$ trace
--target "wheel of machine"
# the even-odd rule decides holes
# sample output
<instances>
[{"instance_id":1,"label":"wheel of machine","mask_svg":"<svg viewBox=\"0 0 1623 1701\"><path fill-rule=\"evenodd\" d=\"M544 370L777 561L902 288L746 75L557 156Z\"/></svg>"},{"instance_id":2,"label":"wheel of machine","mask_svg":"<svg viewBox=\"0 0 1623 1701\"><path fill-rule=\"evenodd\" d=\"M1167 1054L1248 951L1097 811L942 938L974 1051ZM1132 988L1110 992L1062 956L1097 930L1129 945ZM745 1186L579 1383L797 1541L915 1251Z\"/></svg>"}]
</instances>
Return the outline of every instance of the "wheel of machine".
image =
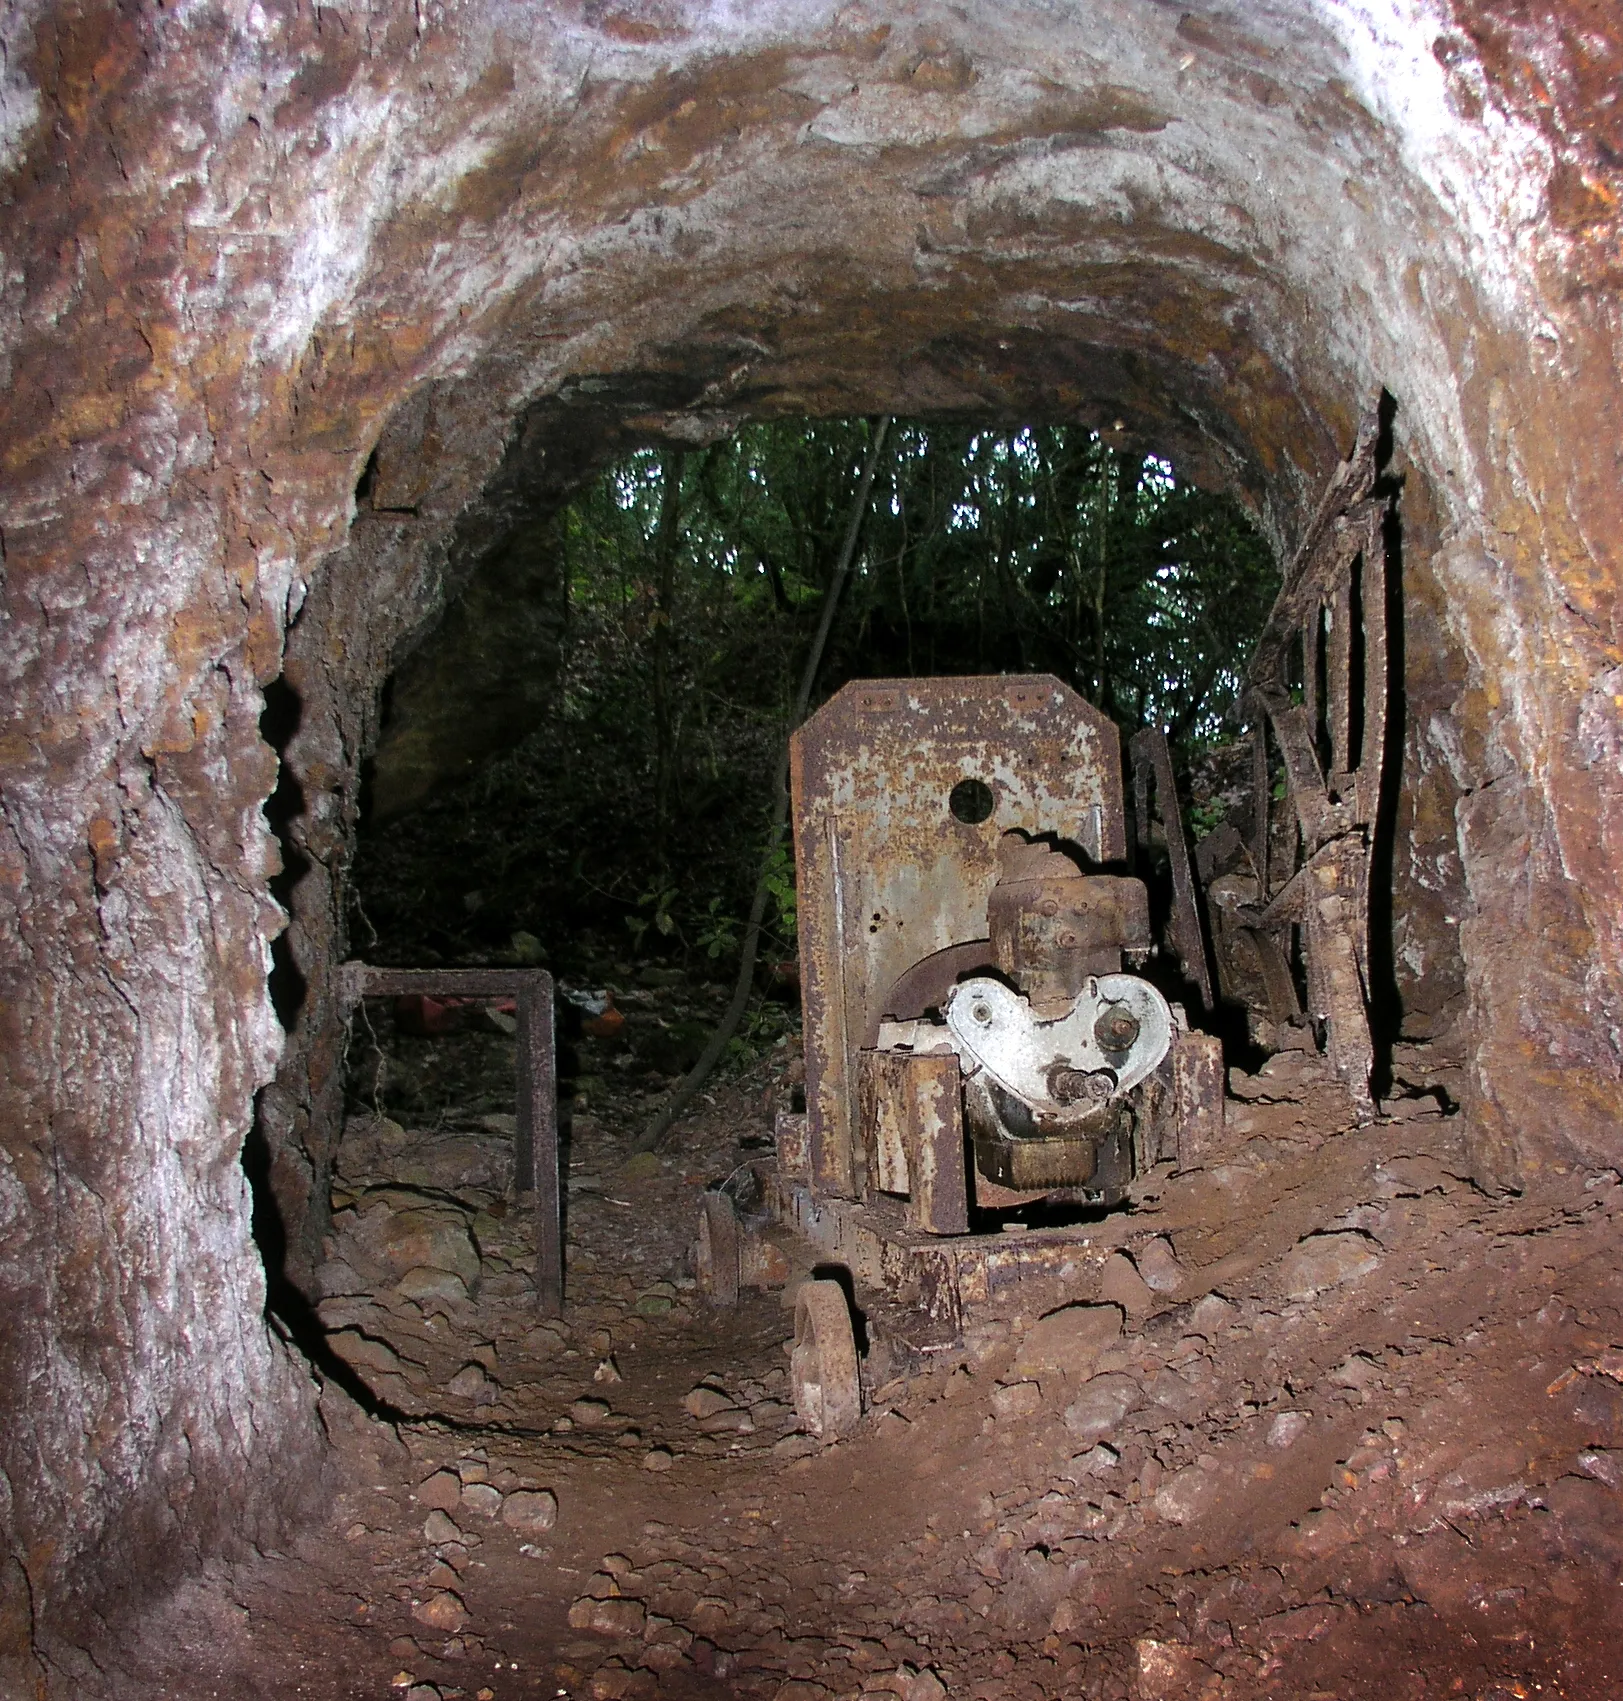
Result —
<instances>
[{"instance_id":1,"label":"wheel of machine","mask_svg":"<svg viewBox=\"0 0 1623 1701\"><path fill-rule=\"evenodd\" d=\"M817 1279L806 1282L796 1291L795 1334L791 1355L790 1379L796 1411L811 1434L827 1440L849 1434L861 1418L860 1374L850 1313L844 1289L836 1280Z\"/></svg>"},{"instance_id":2,"label":"wheel of machine","mask_svg":"<svg viewBox=\"0 0 1623 1701\"><path fill-rule=\"evenodd\" d=\"M700 1291L716 1306L731 1307L738 1303L740 1268L739 1230L731 1200L723 1193L713 1192L704 1194L701 1204L695 1277Z\"/></svg>"}]
</instances>

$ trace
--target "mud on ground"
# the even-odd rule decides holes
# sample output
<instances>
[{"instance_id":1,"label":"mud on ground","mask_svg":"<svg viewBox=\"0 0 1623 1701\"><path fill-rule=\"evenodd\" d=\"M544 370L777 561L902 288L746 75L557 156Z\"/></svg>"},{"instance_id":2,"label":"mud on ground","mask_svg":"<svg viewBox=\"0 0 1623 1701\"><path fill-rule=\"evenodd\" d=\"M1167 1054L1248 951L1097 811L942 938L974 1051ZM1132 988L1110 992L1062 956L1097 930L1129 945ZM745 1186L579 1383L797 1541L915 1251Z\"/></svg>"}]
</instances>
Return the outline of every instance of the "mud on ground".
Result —
<instances>
[{"instance_id":1,"label":"mud on ground","mask_svg":"<svg viewBox=\"0 0 1623 1701\"><path fill-rule=\"evenodd\" d=\"M1068 1314L1043 1322L1012 1304L977 1327L953 1363L876 1391L860 1433L827 1447L801 1433L786 1388L791 1283L716 1312L697 1295L686 1263L701 1191L761 1152L792 1053L787 1041L706 1101L660 1158L627 1158L661 1084L614 1062L624 1047L583 1040L569 1163L567 1309L561 1321L536 1315L530 1214L512 1198L507 1041L470 1033L436 1041L389 1040L399 1103L457 1096L437 1130L358 1113L345 1132L320 1309L336 1371L381 1417L328 1381L322 1409L337 1448L332 1515L291 1553L211 1572L140 1626L116 1666L119 1694L185 1697L685 1697L1128 1698L1613 1696L1623 1690L1623 1295L1615 1259L1623 1192L1615 1173L1553 1175L1523 1199L1490 1200L1466 1180L1444 1059L1400 1050L1394 1115L1359 1132L1341 1091L1300 1053L1232 1081L1230 1154L1203 1171L1162 1177L1133 1208L1092 1226Z\"/></svg>"}]
</instances>

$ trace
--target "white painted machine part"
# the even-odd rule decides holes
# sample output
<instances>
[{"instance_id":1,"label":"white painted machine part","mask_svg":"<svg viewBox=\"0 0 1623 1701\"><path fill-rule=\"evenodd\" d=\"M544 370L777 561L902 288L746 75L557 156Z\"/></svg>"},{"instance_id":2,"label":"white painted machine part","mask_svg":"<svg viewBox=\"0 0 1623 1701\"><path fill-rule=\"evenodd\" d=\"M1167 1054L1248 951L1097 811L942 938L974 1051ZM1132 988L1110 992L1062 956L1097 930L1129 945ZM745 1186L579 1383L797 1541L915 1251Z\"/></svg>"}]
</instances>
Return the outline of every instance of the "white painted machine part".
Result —
<instances>
[{"instance_id":1,"label":"white painted machine part","mask_svg":"<svg viewBox=\"0 0 1623 1701\"><path fill-rule=\"evenodd\" d=\"M1033 1106L1067 1110L1049 1094L1048 1074L1055 1065L1084 1072L1114 1071L1118 1096L1148 1077L1166 1056L1172 1041L1173 1017L1167 1002L1155 987L1136 976L1121 974L1090 979L1067 1014L1047 1021L1035 1015L1025 997L991 978L975 978L955 986L943 1010L957 1052L966 1070L981 1067L1007 1090ZM1138 1034L1124 1054L1104 1052L1094 1030L1101 1015L1114 1006L1124 1006L1138 1023Z\"/></svg>"}]
</instances>

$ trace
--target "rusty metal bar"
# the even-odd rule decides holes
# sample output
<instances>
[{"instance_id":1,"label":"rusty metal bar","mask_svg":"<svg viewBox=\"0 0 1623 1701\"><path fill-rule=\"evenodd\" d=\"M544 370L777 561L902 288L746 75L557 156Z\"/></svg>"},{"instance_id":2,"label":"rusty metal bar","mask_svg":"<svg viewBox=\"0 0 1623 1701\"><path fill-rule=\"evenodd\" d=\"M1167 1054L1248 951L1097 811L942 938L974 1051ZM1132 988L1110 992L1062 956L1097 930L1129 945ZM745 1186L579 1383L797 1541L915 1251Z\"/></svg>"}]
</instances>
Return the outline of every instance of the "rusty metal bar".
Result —
<instances>
[{"instance_id":1,"label":"rusty metal bar","mask_svg":"<svg viewBox=\"0 0 1623 1701\"><path fill-rule=\"evenodd\" d=\"M1359 760L1359 817L1372 824L1377 814L1384 759L1388 703L1388 672L1389 668L1384 513L1370 515L1362 558L1361 609L1364 630L1362 744Z\"/></svg>"},{"instance_id":2,"label":"rusty metal bar","mask_svg":"<svg viewBox=\"0 0 1623 1701\"><path fill-rule=\"evenodd\" d=\"M1171 1056L1178 1128L1177 1161L1180 1168L1195 1168L1220 1151L1224 1143L1225 1101L1222 1042L1217 1036L1186 1030L1175 1035Z\"/></svg>"},{"instance_id":3,"label":"rusty metal bar","mask_svg":"<svg viewBox=\"0 0 1623 1701\"><path fill-rule=\"evenodd\" d=\"M1351 747L1351 626L1352 612L1351 571L1338 577L1328 607L1330 626L1327 636L1326 677L1326 717L1329 735L1331 775L1335 775L1355 767L1355 759Z\"/></svg>"},{"instance_id":4,"label":"rusty metal bar","mask_svg":"<svg viewBox=\"0 0 1623 1701\"><path fill-rule=\"evenodd\" d=\"M1255 715L1253 729L1253 783L1254 805L1252 860L1258 877L1260 901L1266 902L1269 896L1270 874L1270 826L1271 804L1266 713L1259 712Z\"/></svg>"},{"instance_id":5,"label":"rusty metal bar","mask_svg":"<svg viewBox=\"0 0 1623 1701\"><path fill-rule=\"evenodd\" d=\"M1151 727L1134 734L1129 747L1134 767L1135 809L1148 812L1140 801L1148 790L1147 778L1153 775L1156 810L1162 821L1170 863L1174 900L1172 927L1175 943L1187 976L1199 990L1204 1010L1214 1008L1213 985L1168 740L1163 729Z\"/></svg>"},{"instance_id":6,"label":"rusty metal bar","mask_svg":"<svg viewBox=\"0 0 1623 1701\"><path fill-rule=\"evenodd\" d=\"M518 1050L515 1155L515 1187L518 1192L533 1191L536 1216L536 1281L541 1313L556 1316L562 1309L563 1261L556 1092L553 980L545 970L512 968L415 970L377 967L353 959L339 967L340 1002L346 1010L368 995L394 997L415 995L494 999L511 997L516 1001Z\"/></svg>"},{"instance_id":7,"label":"rusty metal bar","mask_svg":"<svg viewBox=\"0 0 1623 1701\"><path fill-rule=\"evenodd\" d=\"M527 1179L535 1197L536 1278L539 1306L543 1315L556 1316L562 1313L564 1259L559 1146L556 1123L556 1065L553 991L550 976L540 975L530 991L520 997L518 1009L521 1075L528 1075L529 1137L515 1159L523 1162L517 1176Z\"/></svg>"}]
</instances>

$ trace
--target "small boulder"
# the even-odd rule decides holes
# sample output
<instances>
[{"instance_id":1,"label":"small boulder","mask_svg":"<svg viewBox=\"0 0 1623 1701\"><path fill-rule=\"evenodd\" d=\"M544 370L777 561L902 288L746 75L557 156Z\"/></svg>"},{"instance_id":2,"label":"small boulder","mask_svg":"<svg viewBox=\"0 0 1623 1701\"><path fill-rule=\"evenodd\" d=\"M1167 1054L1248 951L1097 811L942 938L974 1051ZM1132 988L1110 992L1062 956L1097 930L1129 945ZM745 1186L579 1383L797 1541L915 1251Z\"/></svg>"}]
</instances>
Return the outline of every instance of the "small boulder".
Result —
<instances>
[{"instance_id":1,"label":"small boulder","mask_svg":"<svg viewBox=\"0 0 1623 1701\"><path fill-rule=\"evenodd\" d=\"M438 1207L410 1207L403 1209L370 1210L357 1227L356 1240L402 1275L421 1266L456 1274L468 1290L474 1289L479 1277L479 1257L466 1219L460 1212Z\"/></svg>"},{"instance_id":2,"label":"small boulder","mask_svg":"<svg viewBox=\"0 0 1623 1701\"><path fill-rule=\"evenodd\" d=\"M572 1403L569 1414L574 1424L582 1428L590 1428L599 1427L608 1421L612 1414L612 1408L606 1401L590 1398L581 1398Z\"/></svg>"},{"instance_id":3,"label":"small boulder","mask_svg":"<svg viewBox=\"0 0 1623 1701\"><path fill-rule=\"evenodd\" d=\"M419 1503L425 1507L447 1513L454 1511L460 1500L462 1485L457 1473L451 1470L441 1470L434 1473L420 1484L416 1492Z\"/></svg>"},{"instance_id":4,"label":"small boulder","mask_svg":"<svg viewBox=\"0 0 1623 1701\"><path fill-rule=\"evenodd\" d=\"M753 1433L755 1425L748 1412L740 1408L728 1407L699 1420L698 1427L703 1434Z\"/></svg>"},{"instance_id":5,"label":"small boulder","mask_svg":"<svg viewBox=\"0 0 1623 1701\"><path fill-rule=\"evenodd\" d=\"M460 1499L461 1506L485 1518L494 1518L501 1509L503 1497L497 1489L487 1482L474 1482L464 1486Z\"/></svg>"},{"instance_id":6,"label":"small boulder","mask_svg":"<svg viewBox=\"0 0 1623 1701\"><path fill-rule=\"evenodd\" d=\"M1144 1638L1135 1643L1138 1665L1135 1693L1144 1701L1172 1701L1191 1692L1194 1681L1204 1673L1205 1669L1192 1650L1183 1644Z\"/></svg>"},{"instance_id":7,"label":"small boulder","mask_svg":"<svg viewBox=\"0 0 1623 1701\"><path fill-rule=\"evenodd\" d=\"M1070 1467L1080 1476L1095 1476L1102 1475L1118 1467L1120 1456L1115 1449L1102 1442L1096 1444L1088 1451L1073 1458Z\"/></svg>"},{"instance_id":8,"label":"small boulder","mask_svg":"<svg viewBox=\"0 0 1623 1701\"><path fill-rule=\"evenodd\" d=\"M1312 1235L1299 1242L1283 1259L1280 1266L1281 1286L1287 1297L1296 1300L1306 1300L1348 1281L1358 1279L1374 1271L1380 1264L1382 1255L1379 1243L1360 1230L1344 1230Z\"/></svg>"},{"instance_id":9,"label":"small boulder","mask_svg":"<svg viewBox=\"0 0 1623 1701\"><path fill-rule=\"evenodd\" d=\"M1027 1330L1016 1349L1012 1368L1017 1376L1041 1378L1055 1373L1083 1382L1094 1374L1100 1356L1121 1337L1123 1322L1122 1308L1117 1304L1068 1306L1042 1317Z\"/></svg>"},{"instance_id":10,"label":"small boulder","mask_svg":"<svg viewBox=\"0 0 1623 1701\"><path fill-rule=\"evenodd\" d=\"M624 1597L600 1599L587 1595L576 1600L569 1609L568 1622L571 1627L610 1637L641 1638L646 1622L646 1612L641 1603Z\"/></svg>"},{"instance_id":11,"label":"small boulder","mask_svg":"<svg viewBox=\"0 0 1623 1701\"><path fill-rule=\"evenodd\" d=\"M469 1297L468 1287L457 1274L428 1266L419 1266L408 1270L395 1285L395 1291L405 1298L417 1301L433 1298L440 1298L454 1304L465 1304Z\"/></svg>"},{"instance_id":12,"label":"small boulder","mask_svg":"<svg viewBox=\"0 0 1623 1701\"><path fill-rule=\"evenodd\" d=\"M1215 1293L1210 1293L1201 1298L1194 1307L1190 1319L1194 1331L1209 1340L1215 1339L1218 1333L1235 1319L1238 1309L1232 1302Z\"/></svg>"},{"instance_id":13,"label":"small boulder","mask_svg":"<svg viewBox=\"0 0 1623 1701\"><path fill-rule=\"evenodd\" d=\"M1134 1259L1138 1273L1148 1287L1156 1294L1171 1295L1179 1291L1185 1283L1186 1275L1169 1241L1164 1236L1156 1236L1138 1249Z\"/></svg>"},{"instance_id":14,"label":"small boulder","mask_svg":"<svg viewBox=\"0 0 1623 1701\"><path fill-rule=\"evenodd\" d=\"M1355 1352L1330 1371L1327 1379L1332 1385L1357 1390L1379 1385L1381 1381L1379 1366L1366 1354Z\"/></svg>"},{"instance_id":15,"label":"small boulder","mask_svg":"<svg viewBox=\"0 0 1623 1701\"><path fill-rule=\"evenodd\" d=\"M1097 1375L1083 1386L1075 1400L1066 1408L1063 1420L1067 1429L1082 1442L1091 1444L1113 1433L1127 1415L1141 1404L1143 1396L1139 1384L1131 1377L1120 1374Z\"/></svg>"},{"instance_id":16,"label":"small boulder","mask_svg":"<svg viewBox=\"0 0 1623 1701\"><path fill-rule=\"evenodd\" d=\"M509 1494L501 1506L501 1520L508 1526L527 1536L546 1533L556 1526L558 1503L554 1494L547 1490L520 1490Z\"/></svg>"},{"instance_id":17,"label":"small boulder","mask_svg":"<svg viewBox=\"0 0 1623 1701\"><path fill-rule=\"evenodd\" d=\"M468 1621L468 1615L462 1600L453 1590L441 1589L433 1592L412 1606L411 1613L414 1620L432 1629L450 1634L457 1633Z\"/></svg>"},{"instance_id":18,"label":"small boulder","mask_svg":"<svg viewBox=\"0 0 1623 1701\"><path fill-rule=\"evenodd\" d=\"M920 1670L904 1662L898 1669L891 1681L890 1688L903 1701L945 1701L947 1690L935 1672L927 1668Z\"/></svg>"},{"instance_id":19,"label":"small boulder","mask_svg":"<svg viewBox=\"0 0 1623 1701\"><path fill-rule=\"evenodd\" d=\"M662 1447L656 1447L649 1450L643 1457L642 1466L645 1470L656 1473L669 1472L674 1462L674 1456L669 1450Z\"/></svg>"},{"instance_id":20,"label":"small boulder","mask_svg":"<svg viewBox=\"0 0 1623 1701\"><path fill-rule=\"evenodd\" d=\"M1303 1411L1280 1411L1272 1420L1267 1433L1266 1442L1269 1447L1278 1450L1288 1449L1309 1427L1311 1416Z\"/></svg>"},{"instance_id":21,"label":"small boulder","mask_svg":"<svg viewBox=\"0 0 1623 1701\"><path fill-rule=\"evenodd\" d=\"M1153 1303L1153 1294L1129 1258L1118 1252L1106 1259L1100 1271L1099 1298L1105 1303L1121 1307L1129 1316L1140 1316L1147 1312Z\"/></svg>"},{"instance_id":22,"label":"small boulder","mask_svg":"<svg viewBox=\"0 0 1623 1701\"><path fill-rule=\"evenodd\" d=\"M706 1384L700 1384L683 1397L682 1405L691 1417L701 1420L732 1408L734 1403L730 1397L721 1391Z\"/></svg>"},{"instance_id":23,"label":"small boulder","mask_svg":"<svg viewBox=\"0 0 1623 1701\"><path fill-rule=\"evenodd\" d=\"M445 1385L447 1392L457 1397L477 1401L489 1386L489 1378L484 1366L476 1362L469 1362L453 1375Z\"/></svg>"},{"instance_id":24,"label":"small boulder","mask_svg":"<svg viewBox=\"0 0 1623 1701\"><path fill-rule=\"evenodd\" d=\"M327 1343L339 1357L359 1371L371 1371L382 1376L400 1376L405 1373L405 1365L400 1356L386 1340L375 1340L369 1335L362 1335L360 1328L340 1328L327 1337Z\"/></svg>"},{"instance_id":25,"label":"small boulder","mask_svg":"<svg viewBox=\"0 0 1623 1701\"><path fill-rule=\"evenodd\" d=\"M1176 1472L1161 1484L1153 1498L1157 1515L1166 1522L1181 1525L1193 1522L1210 1511L1218 1498L1220 1483L1218 1472L1196 1464Z\"/></svg>"},{"instance_id":26,"label":"small boulder","mask_svg":"<svg viewBox=\"0 0 1623 1701\"><path fill-rule=\"evenodd\" d=\"M1614 1490L1623 1491L1623 1451L1607 1448L1589 1448L1577 1456L1577 1467L1582 1474L1603 1483Z\"/></svg>"},{"instance_id":27,"label":"small boulder","mask_svg":"<svg viewBox=\"0 0 1623 1701\"><path fill-rule=\"evenodd\" d=\"M991 1404L994 1415L1001 1420L1011 1420L1028 1416L1039 1410L1042 1404L1040 1385L1033 1381L1021 1381L994 1388L991 1397Z\"/></svg>"},{"instance_id":28,"label":"small boulder","mask_svg":"<svg viewBox=\"0 0 1623 1701\"><path fill-rule=\"evenodd\" d=\"M434 1545L462 1541L462 1530L443 1510L435 1509L428 1514L423 1526L423 1533L425 1540Z\"/></svg>"}]
</instances>

